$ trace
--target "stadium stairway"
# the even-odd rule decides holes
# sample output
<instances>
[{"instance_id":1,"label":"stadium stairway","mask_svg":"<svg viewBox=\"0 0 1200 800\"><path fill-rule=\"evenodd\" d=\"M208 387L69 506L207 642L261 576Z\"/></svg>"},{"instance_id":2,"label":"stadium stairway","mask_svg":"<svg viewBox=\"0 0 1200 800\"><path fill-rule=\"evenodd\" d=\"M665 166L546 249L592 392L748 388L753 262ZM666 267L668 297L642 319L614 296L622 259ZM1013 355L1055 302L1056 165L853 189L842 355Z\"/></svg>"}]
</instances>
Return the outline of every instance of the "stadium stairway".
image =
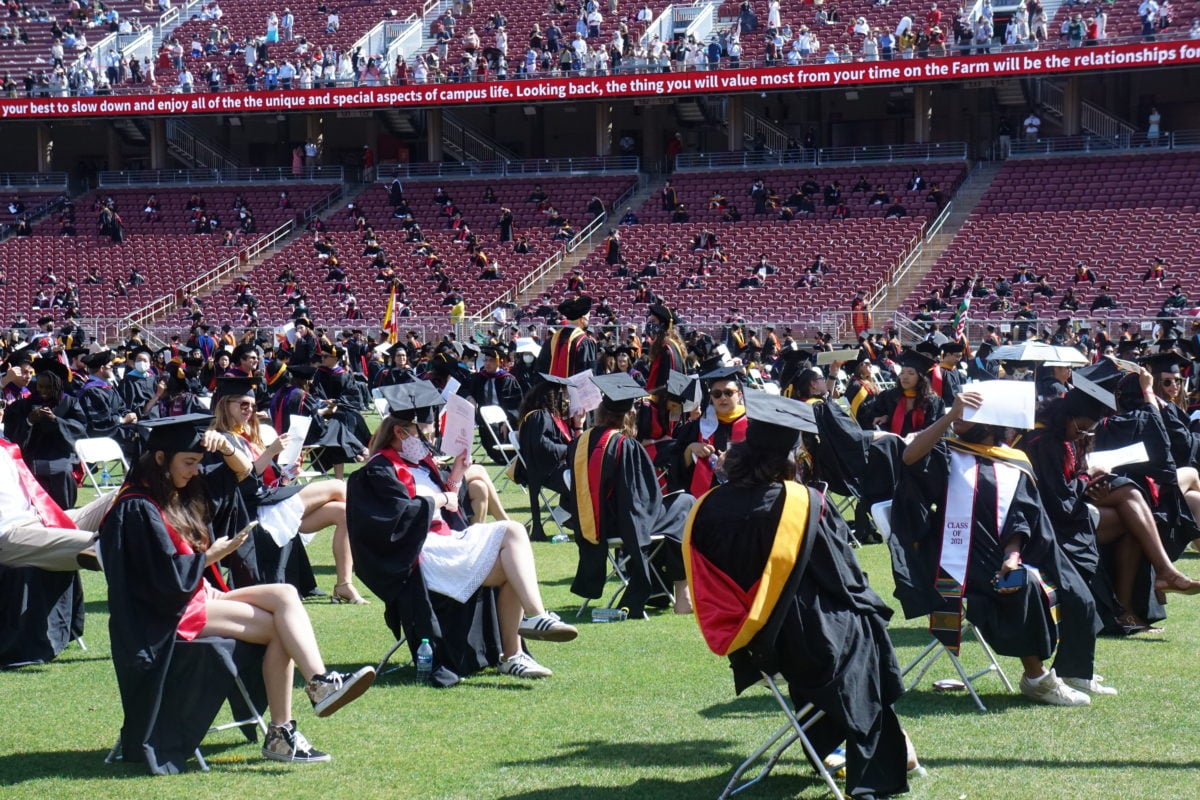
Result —
<instances>
[{"instance_id":1,"label":"stadium stairway","mask_svg":"<svg viewBox=\"0 0 1200 800\"><path fill-rule=\"evenodd\" d=\"M524 308L573 269L578 266L607 239L609 230L618 226L619 221L628 209L638 208L661 188L661 183L649 180L645 174L640 173L638 190L618 206L610 209L607 219L600 225L572 251L571 250L557 268L548 273L523 292L519 293L514 301L519 308Z\"/></svg>"},{"instance_id":2,"label":"stadium stairway","mask_svg":"<svg viewBox=\"0 0 1200 800\"><path fill-rule=\"evenodd\" d=\"M940 256L953 241L959 231L1001 170L1002 162L979 162L972 169L944 213L930 222L929 227L934 233L928 234L914 257L909 268L883 297L873 310L881 312L894 312L937 262Z\"/></svg>"}]
</instances>

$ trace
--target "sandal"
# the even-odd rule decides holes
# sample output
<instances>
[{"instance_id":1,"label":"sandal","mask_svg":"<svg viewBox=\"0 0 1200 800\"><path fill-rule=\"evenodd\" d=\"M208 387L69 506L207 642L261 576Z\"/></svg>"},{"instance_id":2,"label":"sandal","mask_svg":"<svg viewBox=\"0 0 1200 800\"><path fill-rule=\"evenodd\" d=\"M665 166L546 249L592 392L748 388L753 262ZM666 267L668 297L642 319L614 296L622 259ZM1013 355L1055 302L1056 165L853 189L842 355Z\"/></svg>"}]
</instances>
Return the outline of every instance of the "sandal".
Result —
<instances>
[{"instance_id":1,"label":"sandal","mask_svg":"<svg viewBox=\"0 0 1200 800\"><path fill-rule=\"evenodd\" d=\"M1121 627L1124 635L1131 635L1143 633L1162 633L1162 628L1151 627L1149 623L1131 612L1125 612L1116 618L1115 622Z\"/></svg>"},{"instance_id":2,"label":"sandal","mask_svg":"<svg viewBox=\"0 0 1200 800\"><path fill-rule=\"evenodd\" d=\"M338 604L345 604L362 605L369 604L370 601L362 597L352 583L336 583L331 598L331 602Z\"/></svg>"},{"instance_id":3,"label":"sandal","mask_svg":"<svg viewBox=\"0 0 1200 800\"><path fill-rule=\"evenodd\" d=\"M1179 593L1187 595L1193 595L1200 594L1200 582L1191 579L1181 573L1168 580L1156 580L1155 585L1155 590L1159 592L1168 593Z\"/></svg>"}]
</instances>

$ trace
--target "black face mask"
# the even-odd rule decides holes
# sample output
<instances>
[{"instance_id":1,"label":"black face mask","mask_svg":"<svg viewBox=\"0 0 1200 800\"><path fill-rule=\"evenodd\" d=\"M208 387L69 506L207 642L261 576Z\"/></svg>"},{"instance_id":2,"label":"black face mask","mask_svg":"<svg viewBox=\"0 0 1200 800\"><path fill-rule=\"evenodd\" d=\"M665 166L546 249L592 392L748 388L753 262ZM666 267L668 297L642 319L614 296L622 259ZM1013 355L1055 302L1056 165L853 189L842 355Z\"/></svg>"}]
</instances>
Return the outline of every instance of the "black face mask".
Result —
<instances>
[{"instance_id":1,"label":"black face mask","mask_svg":"<svg viewBox=\"0 0 1200 800\"><path fill-rule=\"evenodd\" d=\"M651 338L657 337L662 332L663 327L660 323L654 322L647 322L644 328L644 335Z\"/></svg>"},{"instance_id":2,"label":"black face mask","mask_svg":"<svg viewBox=\"0 0 1200 800\"><path fill-rule=\"evenodd\" d=\"M995 437L996 431L992 426L981 424L976 424L963 433L958 434L958 438L962 441L971 444L983 444L985 440Z\"/></svg>"}]
</instances>

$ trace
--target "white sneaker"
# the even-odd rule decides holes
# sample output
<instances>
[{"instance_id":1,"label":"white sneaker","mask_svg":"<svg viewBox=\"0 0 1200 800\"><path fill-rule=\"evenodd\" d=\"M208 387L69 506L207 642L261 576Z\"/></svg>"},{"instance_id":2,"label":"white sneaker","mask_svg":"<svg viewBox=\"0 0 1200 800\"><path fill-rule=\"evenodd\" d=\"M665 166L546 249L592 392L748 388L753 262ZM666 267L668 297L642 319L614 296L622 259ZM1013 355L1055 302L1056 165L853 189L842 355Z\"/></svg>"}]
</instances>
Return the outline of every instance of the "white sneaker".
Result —
<instances>
[{"instance_id":1,"label":"white sneaker","mask_svg":"<svg viewBox=\"0 0 1200 800\"><path fill-rule=\"evenodd\" d=\"M535 679L549 677L553 675L552 671L536 662L532 657L522 651L502 661L498 668L501 673L527 679Z\"/></svg>"},{"instance_id":2,"label":"white sneaker","mask_svg":"<svg viewBox=\"0 0 1200 800\"><path fill-rule=\"evenodd\" d=\"M1089 695L1068 686L1051 670L1039 680L1033 681L1023 676L1020 681L1020 692L1036 702L1052 705L1065 706L1089 706L1091 701Z\"/></svg>"},{"instance_id":3,"label":"white sneaker","mask_svg":"<svg viewBox=\"0 0 1200 800\"><path fill-rule=\"evenodd\" d=\"M524 639L557 642L567 642L575 639L578 635L578 630L572 625L562 622L559 616L552 612L545 612L533 617L523 619L519 626L518 633Z\"/></svg>"},{"instance_id":4,"label":"white sneaker","mask_svg":"<svg viewBox=\"0 0 1200 800\"><path fill-rule=\"evenodd\" d=\"M1118 694L1117 689L1102 685L1098 676L1094 676L1092 679L1076 678L1069 678L1063 679L1064 683L1071 688L1089 695L1106 695L1113 696Z\"/></svg>"}]
</instances>

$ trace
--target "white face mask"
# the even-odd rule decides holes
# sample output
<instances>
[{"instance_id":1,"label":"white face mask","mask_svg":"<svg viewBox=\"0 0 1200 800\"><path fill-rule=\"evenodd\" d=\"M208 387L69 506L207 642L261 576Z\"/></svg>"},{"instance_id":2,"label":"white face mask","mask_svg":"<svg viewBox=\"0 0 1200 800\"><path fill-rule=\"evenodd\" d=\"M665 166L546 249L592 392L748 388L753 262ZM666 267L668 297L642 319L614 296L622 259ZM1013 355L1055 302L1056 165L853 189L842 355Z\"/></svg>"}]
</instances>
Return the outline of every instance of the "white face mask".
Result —
<instances>
[{"instance_id":1,"label":"white face mask","mask_svg":"<svg viewBox=\"0 0 1200 800\"><path fill-rule=\"evenodd\" d=\"M407 436L401 442L399 451L402 458L411 463L420 463L430 452L428 447L418 436Z\"/></svg>"},{"instance_id":2,"label":"white face mask","mask_svg":"<svg viewBox=\"0 0 1200 800\"><path fill-rule=\"evenodd\" d=\"M146 374L150 368L150 361L138 360L134 362L134 370L139 374Z\"/></svg>"}]
</instances>

